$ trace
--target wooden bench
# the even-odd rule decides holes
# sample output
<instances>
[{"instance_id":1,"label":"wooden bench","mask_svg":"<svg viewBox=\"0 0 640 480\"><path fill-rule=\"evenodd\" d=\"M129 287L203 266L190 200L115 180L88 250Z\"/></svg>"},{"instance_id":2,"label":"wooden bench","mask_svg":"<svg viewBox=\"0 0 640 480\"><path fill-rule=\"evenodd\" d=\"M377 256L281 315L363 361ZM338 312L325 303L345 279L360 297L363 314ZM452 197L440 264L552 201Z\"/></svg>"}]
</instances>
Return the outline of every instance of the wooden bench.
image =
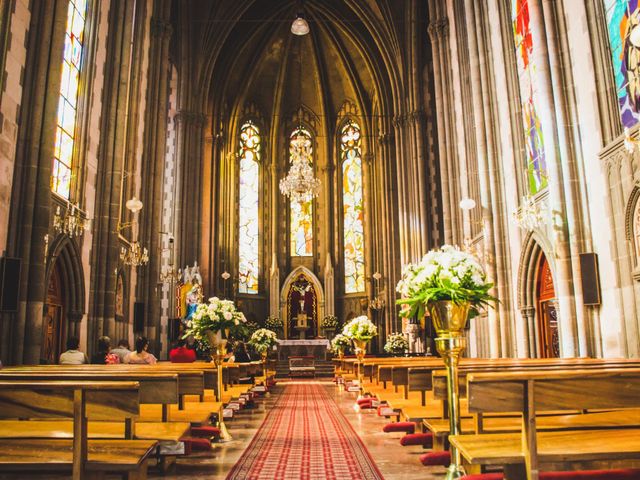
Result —
<instances>
[{"instance_id":1,"label":"wooden bench","mask_svg":"<svg viewBox=\"0 0 640 480\"><path fill-rule=\"evenodd\" d=\"M540 465L550 464L555 468L571 468L582 462L640 460L640 429L632 428L588 429L588 425L581 425L582 430L538 431L536 411L640 408L640 369L614 369L604 368L599 370L593 369L574 369L562 371L532 371L468 374L468 409L475 413L491 413L522 412L521 433L459 435L450 437L451 444L457 447L465 461L471 465L503 465L506 479L538 479ZM619 411L622 423L627 412Z\"/></svg>"},{"instance_id":2,"label":"wooden bench","mask_svg":"<svg viewBox=\"0 0 640 480\"><path fill-rule=\"evenodd\" d=\"M73 440L46 439L40 440L0 439L0 470L5 472L72 471L73 480L88 478L101 478L108 472L122 473L128 479L146 479L147 459L158 443L152 440L89 440L87 434L87 420L121 420L125 426L127 439L133 437L133 421L139 412L139 382L73 381L0 381L0 419L73 419Z\"/></svg>"}]
</instances>

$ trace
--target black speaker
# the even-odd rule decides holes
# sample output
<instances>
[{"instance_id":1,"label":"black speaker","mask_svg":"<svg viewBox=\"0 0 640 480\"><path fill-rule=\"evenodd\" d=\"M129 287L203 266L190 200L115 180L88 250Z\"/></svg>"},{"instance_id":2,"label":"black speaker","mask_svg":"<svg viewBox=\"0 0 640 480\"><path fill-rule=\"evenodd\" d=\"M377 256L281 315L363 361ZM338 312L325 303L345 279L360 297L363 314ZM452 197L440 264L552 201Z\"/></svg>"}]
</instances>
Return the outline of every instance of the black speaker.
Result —
<instances>
[{"instance_id":1,"label":"black speaker","mask_svg":"<svg viewBox=\"0 0 640 480\"><path fill-rule=\"evenodd\" d=\"M597 254L593 253L583 253L579 255L580 257L581 280L583 295L583 305L600 305L601 301L600 282L599 275Z\"/></svg>"},{"instance_id":2,"label":"black speaker","mask_svg":"<svg viewBox=\"0 0 640 480\"><path fill-rule=\"evenodd\" d=\"M21 259L15 258L2 257L0 260L0 311L5 312L17 312L18 308L19 292L21 268Z\"/></svg>"},{"instance_id":3,"label":"black speaker","mask_svg":"<svg viewBox=\"0 0 640 480\"><path fill-rule=\"evenodd\" d=\"M143 302L134 302L134 309L133 313L134 321L134 333L144 333L144 328L145 324L144 320L145 314L145 306Z\"/></svg>"}]
</instances>

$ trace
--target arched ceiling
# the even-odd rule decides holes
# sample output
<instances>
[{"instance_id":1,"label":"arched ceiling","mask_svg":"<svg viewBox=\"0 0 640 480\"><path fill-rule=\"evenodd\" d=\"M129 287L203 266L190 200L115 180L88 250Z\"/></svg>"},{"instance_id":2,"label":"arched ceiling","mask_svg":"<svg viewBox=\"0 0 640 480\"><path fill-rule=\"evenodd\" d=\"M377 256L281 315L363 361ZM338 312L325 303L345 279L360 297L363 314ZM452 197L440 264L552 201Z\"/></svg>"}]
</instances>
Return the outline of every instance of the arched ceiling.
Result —
<instances>
[{"instance_id":1,"label":"arched ceiling","mask_svg":"<svg viewBox=\"0 0 640 480\"><path fill-rule=\"evenodd\" d=\"M206 6L198 1L191 3L191 12L181 13L190 17L198 36L191 46L200 51L202 65L198 91L206 104L202 106L206 112L215 116L237 115L248 102L254 104L265 118L286 117L303 104L318 116L333 120L345 101L352 100L362 115L370 116L375 102L383 113L392 116L399 109L402 96L402 55L406 10L411 1L385 0L306 0L301 7L310 25L310 35L299 37L290 33L290 25L301 4L295 0L223 0ZM189 22L181 21L181 28L189 28Z\"/></svg>"}]
</instances>

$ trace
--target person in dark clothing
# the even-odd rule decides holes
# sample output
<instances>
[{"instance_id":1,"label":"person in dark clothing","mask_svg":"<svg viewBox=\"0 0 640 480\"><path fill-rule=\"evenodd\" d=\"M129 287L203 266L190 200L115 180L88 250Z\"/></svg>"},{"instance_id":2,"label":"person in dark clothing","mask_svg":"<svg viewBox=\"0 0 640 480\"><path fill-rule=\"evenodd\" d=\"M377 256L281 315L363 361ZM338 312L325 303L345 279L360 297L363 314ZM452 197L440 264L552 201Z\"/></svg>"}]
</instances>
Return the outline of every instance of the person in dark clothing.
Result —
<instances>
[{"instance_id":1,"label":"person in dark clothing","mask_svg":"<svg viewBox=\"0 0 640 480\"><path fill-rule=\"evenodd\" d=\"M252 361L247 351L246 345L242 342L239 342L236 349L234 353L234 363L248 363Z\"/></svg>"},{"instance_id":2,"label":"person in dark clothing","mask_svg":"<svg viewBox=\"0 0 640 480\"><path fill-rule=\"evenodd\" d=\"M98 349L94 354L91 359L91 364L116 364L120 363L119 357L111 352L110 342L110 338L106 336L101 336L98 340Z\"/></svg>"}]
</instances>

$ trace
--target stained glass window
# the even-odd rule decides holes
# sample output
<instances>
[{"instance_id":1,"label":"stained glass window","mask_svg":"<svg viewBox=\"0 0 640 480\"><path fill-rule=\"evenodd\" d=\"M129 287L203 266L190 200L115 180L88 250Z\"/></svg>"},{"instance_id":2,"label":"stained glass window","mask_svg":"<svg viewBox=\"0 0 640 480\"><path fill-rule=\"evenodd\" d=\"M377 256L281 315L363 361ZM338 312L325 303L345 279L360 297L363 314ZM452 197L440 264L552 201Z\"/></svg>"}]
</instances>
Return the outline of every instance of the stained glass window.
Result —
<instances>
[{"instance_id":1,"label":"stained glass window","mask_svg":"<svg viewBox=\"0 0 640 480\"><path fill-rule=\"evenodd\" d=\"M536 83L537 67L532 57L535 49L531 31L528 0L511 0L512 12L513 34L516 53L524 134L526 150L526 174L529 193L533 195L546 187L548 183L543 132L539 115L541 103Z\"/></svg>"},{"instance_id":2,"label":"stained glass window","mask_svg":"<svg viewBox=\"0 0 640 480\"><path fill-rule=\"evenodd\" d=\"M344 245L345 293L357 293L365 291L364 225L363 218L364 214L363 203L363 185L361 137L360 127L353 121L348 121L341 130L340 146L342 165L343 221L344 225L343 239Z\"/></svg>"},{"instance_id":3,"label":"stained glass window","mask_svg":"<svg viewBox=\"0 0 640 480\"><path fill-rule=\"evenodd\" d=\"M66 30L62 66L61 83L58 107L51 185L53 191L66 199L70 199L74 144L77 132L76 122L80 72L82 67L87 0L70 0L68 6Z\"/></svg>"},{"instance_id":4,"label":"stained glass window","mask_svg":"<svg viewBox=\"0 0 640 480\"><path fill-rule=\"evenodd\" d=\"M241 126L240 135L239 214L239 293L258 294L259 258L259 168L261 139L258 127L250 121Z\"/></svg>"},{"instance_id":5,"label":"stained glass window","mask_svg":"<svg viewBox=\"0 0 640 480\"><path fill-rule=\"evenodd\" d=\"M290 203L290 246L291 256L312 256L313 252L313 201L309 200L304 202L300 202L293 200ZM298 127L292 133L290 137L290 157L293 153L293 147L291 141L297 137L304 137L310 160L313 161L313 153L312 136L304 127Z\"/></svg>"},{"instance_id":6,"label":"stained glass window","mask_svg":"<svg viewBox=\"0 0 640 480\"><path fill-rule=\"evenodd\" d=\"M633 28L639 23L638 0L604 0L609 41L612 58L613 70L621 122L624 127L630 128L636 125L640 120L640 49L631 43L629 36Z\"/></svg>"}]
</instances>

